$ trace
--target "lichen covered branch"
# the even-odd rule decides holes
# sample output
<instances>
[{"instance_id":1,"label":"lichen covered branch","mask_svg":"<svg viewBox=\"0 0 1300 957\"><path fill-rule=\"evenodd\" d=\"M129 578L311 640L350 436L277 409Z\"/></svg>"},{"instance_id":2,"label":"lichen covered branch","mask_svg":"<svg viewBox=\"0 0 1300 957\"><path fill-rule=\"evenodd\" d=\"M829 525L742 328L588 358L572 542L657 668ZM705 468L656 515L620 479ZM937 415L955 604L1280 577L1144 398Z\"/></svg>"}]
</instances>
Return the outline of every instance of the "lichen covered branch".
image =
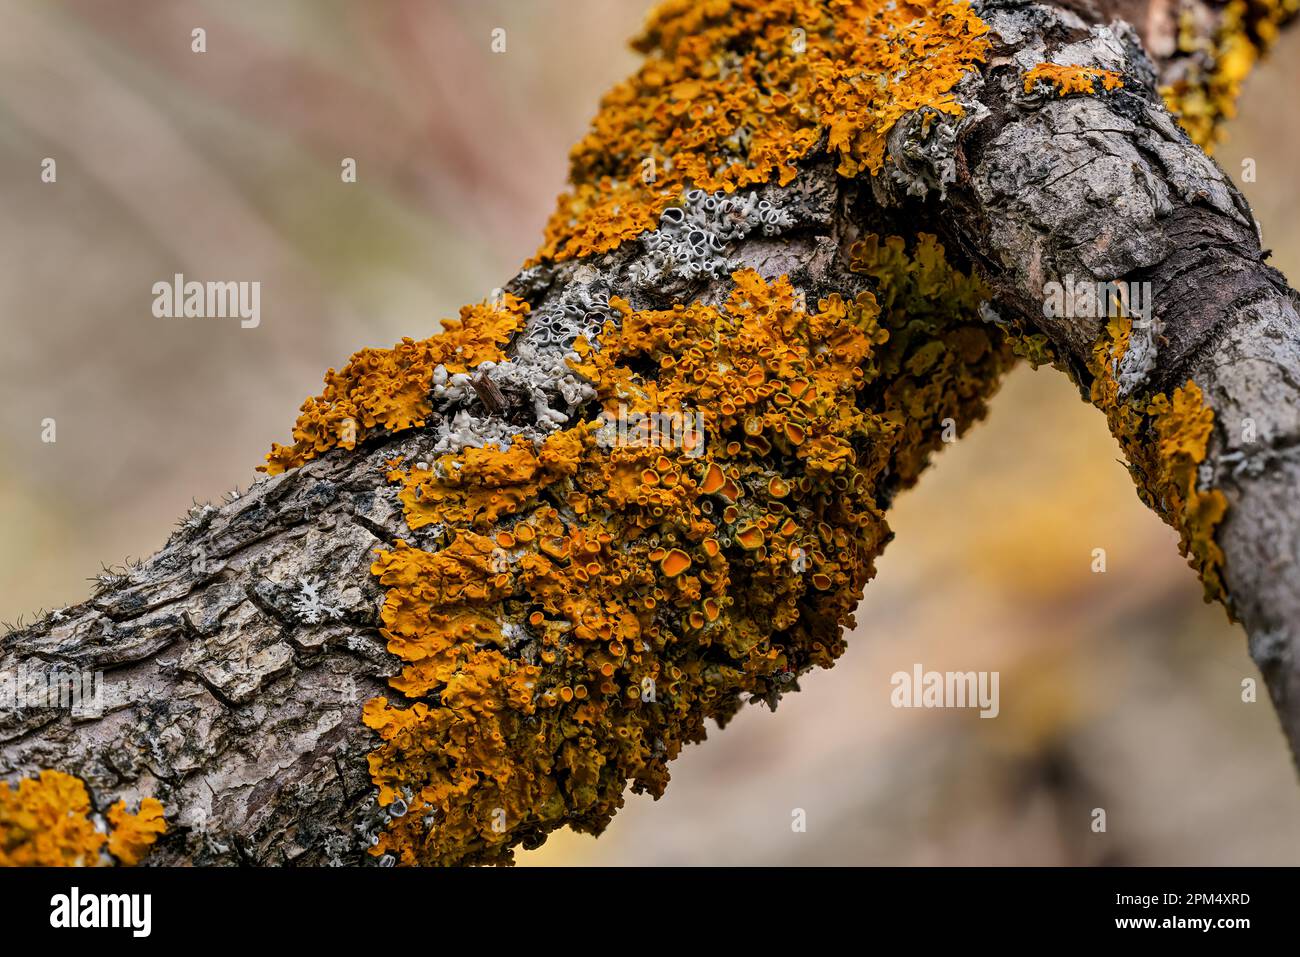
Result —
<instances>
[{"instance_id":1,"label":"lichen covered branch","mask_svg":"<svg viewBox=\"0 0 1300 957\"><path fill-rule=\"evenodd\" d=\"M1005 316L1045 337L1043 356L1071 374L1107 418L1128 458L1140 496L1179 531L1183 550L1205 583L1207 598L1217 598L1244 623L1294 749L1300 754L1300 659L1292 650L1300 614L1300 516L1290 504L1300 472L1296 459L1300 337L1296 294L1266 261L1255 220L1237 188L1168 112L1165 101L1181 102L1155 86L1167 64L1152 60L1124 21L1083 19L1062 6L988 1L977 6L990 28L993 47L987 68L964 79L956 92L964 113L939 121L951 130L929 135L948 151L897 150L900 160L924 163L933 179L949 171L938 230L977 261ZM1084 83L1027 84L1039 64L1084 76ZM1251 8L1267 23L1283 23L1295 6L1261 4ZM1119 290L1123 302L1073 296L1070 291ZM901 208L914 199L878 189L877 193ZM1213 129L1191 124L1191 131L1212 141ZM1092 75L1119 77L1116 83L1091 82Z\"/></svg>"},{"instance_id":2,"label":"lichen covered branch","mask_svg":"<svg viewBox=\"0 0 1300 957\"><path fill-rule=\"evenodd\" d=\"M0 794L0 856L49 864L77 855L127 863L501 863L561 826L599 833L632 790L662 794L672 758L749 703L775 707L809 669L831 666L889 531L885 514L895 494L914 483L945 436L969 427L1018 355L1066 369L1108 417L1131 459L1142 497L1175 525L1207 587L1247 621L1282 709L1296 701L1285 622L1294 621L1296 577L1272 574L1294 552L1299 523L1277 511L1265 540L1265 514L1292 487L1294 300L1263 260L1250 212L1229 181L1169 116L1156 88L1182 105L1194 133L1196 77L1215 77L1212 131L1244 47L1149 54L1119 13L1086 19L1056 5L865 0L667 0L637 41L645 66L605 97L538 252L496 299L467 307L432 338L359 352L303 405L291 442L271 449L264 478L238 499L196 511L158 555L105 581L94 599L3 638L0 667L30 661L106 672L109 707L89 719L31 707L0 720L0 773L19 789ZM1043 312L1046 286L1074 278L1091 282L1144 281L1163 291L1148 316L1127 300L1116 315ZM1290 8L1256 1L1234 21L1257 50ZM86 825L44 841L31 807L65 808ZM1250 414L1264 445L1247 451L1230 430ZM1151 7L1141 29L1155 36L1167 9ZM1199 35L1222 38L1226 13Z\"/></svg>"}]
</instances>

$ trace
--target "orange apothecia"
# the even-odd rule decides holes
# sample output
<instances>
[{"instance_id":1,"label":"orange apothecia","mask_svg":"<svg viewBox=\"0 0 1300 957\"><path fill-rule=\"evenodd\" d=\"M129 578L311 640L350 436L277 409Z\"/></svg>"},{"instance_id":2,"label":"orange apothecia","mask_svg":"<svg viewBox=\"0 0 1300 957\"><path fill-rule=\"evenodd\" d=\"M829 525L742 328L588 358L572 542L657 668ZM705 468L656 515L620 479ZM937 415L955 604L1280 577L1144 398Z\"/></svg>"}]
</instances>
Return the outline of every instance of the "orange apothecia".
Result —
<instances>
[{"instance_id":1,"label":"orange apothecia","mask_svg":"<svg viewBox=\"0 0 1300 957\"><path fill-rule=\"evenodd\" d=\"M570 368L594 389L589 415L541 438L463 448L426 463L387 463L410 530L440 529L432 551L401 542L379 550L372 569L385 592L381 633L402 665L389 697L369 701L361 717L379 738L368 765L382 807L402 807L385 825L372 852L406 863L503 863L559 826L598 834L623 802L625 789L660 795L679 749L704 738L707 719L724 725L748 699L775 702L799 673L833 664L876 557L891 536L883 513L895 492L914 483L951 419L961 431L983 415L985 401L1018 354L1050 362L1043 338L1010 335L979 317L988 292L979 279L952 266L934 236L865 236L851 250L851 266L867 288L805 306L788 279L735 271L726 300L643 310L613 290L602 330L576 342ZM561 197L536 261L553 262L607 252L656 227L661 213L691 189L726 192L797 177L799 161L824 147L846 178L880 171L892 124L914 109L959 114L952 87L986 55L986 28L965 3L888 0L668 0L652 13L637 46L647 57L640 72L606 96L589 135L572 150L571 189ZM424 425L435 367L465 372L502 358L502 347L527 319L528 303L507 296L500 304L470 307L432 339L360 353L303 407L291 447L275 446L265 468L274 474L339 446ZM1214 523L1182 464L1197 457L1205 422L1187 391L1149 412L1170 453L1158 481L1200 549ZM705 446L602 441L600 414L686 414L702 422ZM1087 79L1111 90L1120 79L1096 73Z\"/></svg>"},{"instance_id":2,"label":"orange apothecia","mask_svg":"<svg viewBox=\"0 0 1300 957\"><path fill-rule=\"evenodd\" d=\"M920 235L910 247L899 237L868 236L852 250L852 266L874 290L849 299L832 295L805 309L790 283L739 270L726 303L641 311L614 296L613 316L594 342L578 341L574 369L597 389L591 416L540 441L464 449L412 467L393 460L388 469L411 529L445 525L444 546L429 552L404 543L379 551L373 570L384 589L383 635L404 668L390 681L395 697L370 701L362 716L381 738L369 764L383 807L400 801L407 812L387 824L374 851L410 863L504 862L516 844L533 845L558 825L597 833L622 804L625 786L659 795L668 781L667 764L685 744L703 739L707 718L724 724L746 698L775 701L797 673L831 664L844 648L842 634L889 533L882 507L894 490L915 481L950 416L964 428L983 413L983 400L1013 360L1010 346L977 317L987 292L977 280L951 268L934 236ZM702 422L705 447L602 443L600 411L689 412Z\"/></svg>"}]
</instances>

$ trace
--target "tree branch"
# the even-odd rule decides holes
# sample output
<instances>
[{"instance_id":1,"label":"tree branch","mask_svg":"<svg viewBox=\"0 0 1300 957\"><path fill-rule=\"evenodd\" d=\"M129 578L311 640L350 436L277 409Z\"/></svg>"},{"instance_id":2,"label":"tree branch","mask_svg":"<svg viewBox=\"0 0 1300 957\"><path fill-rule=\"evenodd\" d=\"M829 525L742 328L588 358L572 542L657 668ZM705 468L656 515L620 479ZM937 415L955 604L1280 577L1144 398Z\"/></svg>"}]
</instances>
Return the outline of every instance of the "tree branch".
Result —
<instances>
[{"instance_id":1,"label":"tree branch","mask_svg":"<svg viewBox=\"0 0 1300 957\"><path fill-rule=\"evenodd\" d=\"M0 713L0 775L12 783L54 768L84 782L93 815L158 798L168 822L147 863L501 862L562 824L597 832L611 819L627 786L660 794L670 759L748 701L774 704L811 668L828 666L843 648L841 633L889 533L883 511L920 474L945 434L973 423L1017 354L1055 361L1105 412L1131 459L1141 495L1175 525L1205 582L1244 622L1293 746L1300 746L1298 519L1293 503L1300 355L1294 292L1264 262L1253 217L1231 182L1174 123L1156 91L1157 75L1187 104L1197 84L1217 90L1207 129L1229 110L1217 57L1226 11L1207 3L1193 33L1211 52L1170 39L1172 9L1165 1L1058 5L986 2L975 8L992 29L987 52L953 6L923 8L948 47L939 89L911 90L872 38L917 29L908 11L847 0L796 7L746 0L720 22L687 4L665 4L641 41L652 66L607 99L597 131L575 150L575 179L536 262L438 338L360 354L304 407L293 445L273 450L269 477L232 502L195 510L156 556L103 580L95 596L0 639L0 675L26 668L104 673L102 715L31 706ZM747 43L764 55L763 120L728 130L704 164L680 125L718 112L676 106L750 67L733 55ZM700 414L710 449L602 441L601 420L628 410ZM1152 311L1103 316L1043 312L1050 283L1150 283ZM676 71L672 96L626 127L640 135L677 116L644 154L611 140L617 110L635 110ZM28 797L0 790L0 860L45 862L11 810ZM1257 39L1291 15L1280 5L1254 3L1237 29ZM688 37L718 34L717 58L698 63ZM846 25L874 16L863 48ZM788 32L789 49L761 47ZM789 105L813 87L823 99Z\"/></svg>"},{"instance_id":2,"label":"tree branch","mask_svg":"<svg viewBox=\"0 0 1300 957\"><path fill-rule=\"evenodd\" d=\"M1252 655L1265 677L1294 753L1300 754L1300 633L1300 517L1293 502L1300 477L1300 330L1296 294L1266 260L1250 207L1228 177L1176 126L1153 85L1158 70L1124 22L1082 19L1061 7L992 2L982 5L983 16L1000 38L987 71L970 78L962 95L967 107L953 161L962 172L938 215L944 234L976 259L995 287L1000 306L1049 338L1058 360L1105 408L1108 402L1096 385L1095 346L1106 337L1107 316L1044 316L1049 284L1149 284L1151 313L1135 326L1125 356L1112 366L1123 403L1132 409L1194 381L1213 413L1214 430L1196 474L1198 488L1223 490L1228 508L1214 538L1223 553L1223 583L1209 588L1248 629ZM1107 96L1077 98L1024 90L1023 76L1034 60L1087 65L1115 71L1125 77L1124 88ZM1160 457L1160 431L1148 427L1119 437L1134 462L1145 498L1179 527L1156 475L1141 473L1141 461ZM1041 37L1040 45L1026 45L1020 37Z\"/></svg>"}]
</instances>

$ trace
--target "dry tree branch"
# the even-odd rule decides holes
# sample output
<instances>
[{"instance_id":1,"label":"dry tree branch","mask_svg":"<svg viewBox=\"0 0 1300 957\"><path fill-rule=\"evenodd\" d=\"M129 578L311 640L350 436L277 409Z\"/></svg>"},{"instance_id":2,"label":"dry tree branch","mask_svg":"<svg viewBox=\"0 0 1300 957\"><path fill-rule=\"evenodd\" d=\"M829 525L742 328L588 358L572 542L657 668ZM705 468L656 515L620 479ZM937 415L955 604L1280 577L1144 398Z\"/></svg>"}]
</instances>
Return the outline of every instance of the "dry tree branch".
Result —
<instances>
[{"instance_id":1,"label":"dry tree branch","mask_svg":"<svg viewBox=\"0 0 1300 957\"><path fill-rule=\"evenodd\" d=\"M670 0L653 13L639 42L647 65L607 96L540 252L492 301L467 308L435 338L357 354L302 411L291 445L272 450L269 477L227 503L196 508L154 557L102 578L92 598L3 637L0 674L104 672L102 708L21 707L1 714L0 863L499 863L563 825L598 833L621 805L625 788L660 794L677 751L752 700L776 704L809 668L830 666L888 531L884 510L921 473L945 430L968 427L1018 355L1059 366L1110 419L1144 499L1175 526L1208 591L1244 621L1293 747L1300 746L1300 664L1295 659L1300 525L1293 504L1300 354L1295 295L1264 261L1252 215L1235 187L1167 112L1167 99L1206 146L1250 63L1295 12L1294 0L902 3L873 0ZM1087 308L1061 291L1100 290Z\"/></svg>"}]
</instances>

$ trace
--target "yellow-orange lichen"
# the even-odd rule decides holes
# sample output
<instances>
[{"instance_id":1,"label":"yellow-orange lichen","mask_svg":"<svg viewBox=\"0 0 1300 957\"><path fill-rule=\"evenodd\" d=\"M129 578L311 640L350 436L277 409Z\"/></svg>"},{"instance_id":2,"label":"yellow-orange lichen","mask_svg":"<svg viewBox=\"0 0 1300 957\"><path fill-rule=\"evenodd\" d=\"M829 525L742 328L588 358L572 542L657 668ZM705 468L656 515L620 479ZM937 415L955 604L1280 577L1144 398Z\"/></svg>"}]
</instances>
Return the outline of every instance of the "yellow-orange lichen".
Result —
<instances>
[{"instance_id":1,"label":"yellow-orange lichen","mask_svg":"<svg viewBox=\"0 0 1300 957\"><path fill-rule=\"evenodd\" d=\"M112 828L108 841L109 852L126 866L134 866L142 859L155 842L166 830L163 805L156 798L146 797L140 803L139 810L133 814L127 811L125 802L120 800L108 809L107 818Z\"/></svg>"},{"instance_id":2,"label":"yellow-orange lichen","mask_svg":"<svg viewBox=\"0 0 1300 957\"><path fill-rule=\"evenodd\" d=\"M1218 13L1218 22L1212 35L1205 36L1203 21L1190 6L1184 7L1179 14L1175 79L1161 90L1165 103L1196 143L1209 151L1221 140L1223 122L1235 116L1237 100L1246 77L1278 36L1280 26L1300 11L1300 0L1230 0Z\"/></svg>"},{"instance_id":3,"label":"yellow-orange lichen","mask_svg":"<svg viewBox=\"0 0 1300 957\"><path fill-rule=\"evenodd\" d=\"M1199 487L1198 466L1204 461L1213 431L1214 415L1197 384L1191 380L1168 395L1160 394L1141 400L1121 398L1115 371L1128 346L1132 328L1132 320L1119 316L1109 321L1105 335L1096 345L1090 371L1093 376L1090 398L1107 416L1110 427L1130 461L1130 470L1142 500L1180 533L1180 550L1202 579L1206 601L1222 600L1231 615L1222 578L1224 554L1215 540L1215 530L1227 511L1227 500L1221 490Z\"/></svg>"},{"instance_id":4,"label":"yellow-orange lichen","mask_svg":"<svg viewBox=\"0 0 1300 957\"><path fill-rule=\"evenodd\" d=\"M942 439L945 422L951 421L959 433L983 412L982 402L995 378L1014 363L1012 342L977 321L980 306L991 294L980 278L952 269L941 245L932 234L919 233L910 251L902 238L868 235L851 250L853 266L876 281L891 335L891 348L881 356L879 370L884 391L878 402L903 433L894 465L901 488L912 486Z\"/></svg>"},{"instance_id":5,"label":"yellow-orange lichen","mask_svg":"<svg viewBox=\"0 0 1300 957\"><path fill-rule=\"evenodd\" d=\"M1114 91L1124 87L1121 75L1113 71L1097 68L1078 66L1065 66L1048 63L1040 63L1024 74L1024 92L1031 92L1037 83L1045 83L1055 88L1060 98L1072 93L1089 94L1097 92L1097 82L1100 81L1101 89L1108 92Z\"/></svg>"},{"instance_id":6,"label":"yellow-orange lichen","mask_svg":"<svg viewBox=\"0 0 1300 957\"><path fill-rule=\"evenodd\" d=\"M130 814L121 800L106 813L110 830L106 833L97 828L93 820L89 794L80 778L52 770L44 770L37 777L18 780L16 788L0 781L0 866L92 866L112 862L102 851L106 850L122 864L129 866L137 864L166 828L162 805L154 798L144 798L138 813Z\"/></svg>"},{"instance_id":7,"label":"yellow-orange lichen","mask_svg":"<svg viewBox=\"0 0 1300 957\"><path fill-rule=\"evenodd\" d=\"M580 341L575 370L596 386L599 416L556 433L542 444L467 449L411 473L394 468L409 523L446 525L445 545L431 553L403 544L379 552L373 569L385 591L383 634L404 668L390 683L403 698L368 703L363 719L381 738L369 764L383 806L406 803L407 814L390 822L374 851L408 863L504 862L516 844L531 846L561 824L597 833L622 803L625 785L658 795L667 782L667 764L686 743L703 739L706 718L725 722L747 696L774 701L795 673L830 665L843 648L842 631L889 533L879 502L917 474L949 415L968 425L1012 357L975 315L984 287L952 269L934 237L923 235L910 250L901 238L866 237L852 260L876 290L847 299L832 294L805 311L788 282L737 271L726 303L640 311L614 296L615 315L592 345ZM624 430L624 443L610 442L610 415L694 422L697 433Z\"/></svg>"},{"instance_id":8,"label":"yellow-orange lichen","mask_svg":"<svg viewBox=\"0 0 1300 957\"><path fill-rule=\"evenodd\" d=\"M635 46L647 56L641 70L607 94L587 136L572 151L570 184L547 228L539 258L556 260L605 252L657 225L659 214L691 188L727 192L774 179L784 185L796 176L796 162L810 153L824 137L845 176L878 171L884 162L886 134L903 115L922 106L953 115L961 111L950 91L965 72L985 57L987 28L963 1L947 0L913 3L901 0L669 0L655 9Z\"/></svg>"},{"instance_id":9,"label":"yellow-orange lichen","mask_svg":"<svg viewBox=\"0 0 1300 957\"><path fill-rule=\"evenodd\" d=\"M500 348L521 325L528 311L527 303L506 293L498 303L484 303L462 307L459 320L445 320L441 333L420 341L407 338L390 349L365 349L355 354L341 371L327 370L324 393L305 401L293 430L293 445L274 444L261 470L273 475L298 466L332 448L351 449L375 432L394 432L422 425L430 411L429 396L435 367L442 364L451 373L465 371L485 361L503 359Z\"/></svg>"},{"instance_id":10,"label":"yellow-orange lichen","mask_svg":"<svg viewBox=\"0 0 1300 957\"><path fill-rule=\"evenodd\" d=\"M446 522L477 527L490 527L501 517L534 495L539 483L561 476L572 467L578 451L575 438L565 433L557 433L547 438L537 450L527 441L516 441L505 453L496 447L466 449L460 456L445 456L430 469L413 468L408 472L396 467L388 473L389 481L401 481L403 488L398 494L406 512L408 526L414 530L436 522Z\"/></svg>"},{"instance_id":11,"label":"yellow-orange lichen","mask_svg":"<svg viewBox=\"0 0 1300 957\"><path fill-rule=\"evenodd\" d=\"M402 665L390 698L369 702L362 717L381 739L368 761L381 806L406 808L382 832L374 852L407 863L507 862L515 845L533 846L559 825L598 833L622 803L625 786L659 795L680 747L704 737L706 719L725 723L747 697L774 702L798 673L832 664L875 557L890 536L882 510L897 489L911 484L950 429L968 427L1013 359L1011 342L977 315L987 291L977 279L953 269L933 235L911 239L868 235L852 249L851 264L872 290L803 306L789 282L739 270L727 301L642 311L615 295L598 341L577 340L574 370L597 389L591 416L541 442L462 450L425 467L388 463L411 529L439 526L438 549L428 552L403 543L380 551L372 568L385 592L383 635ZM796 162L823 145L846 177L881 169L888 130L909 110L959 113L951 88L986 54L986 29L965 3L873 0L668 0L653 13L638 45L648 56L639 74L607 95L589 136L572 151L572 187L549 224L539 258L556 260L607 251L648 229L690 187L726 191L796 176ZM410 344L419 361L379 361L380 375L331 374L326 395L306 405L291 450L275 449L270 468L288 467L341 442L338 421L371 406L370 390L415 397L427 393L433 345ZM418 425L428 408L417 399L366 428L391 432ZM485 337L487 359L524 312L516 303ZM611 443L608 421L620 415L641 418ZM652 416L669 422L671 442L645 424Z\"/></svg>"}]
</instances>

